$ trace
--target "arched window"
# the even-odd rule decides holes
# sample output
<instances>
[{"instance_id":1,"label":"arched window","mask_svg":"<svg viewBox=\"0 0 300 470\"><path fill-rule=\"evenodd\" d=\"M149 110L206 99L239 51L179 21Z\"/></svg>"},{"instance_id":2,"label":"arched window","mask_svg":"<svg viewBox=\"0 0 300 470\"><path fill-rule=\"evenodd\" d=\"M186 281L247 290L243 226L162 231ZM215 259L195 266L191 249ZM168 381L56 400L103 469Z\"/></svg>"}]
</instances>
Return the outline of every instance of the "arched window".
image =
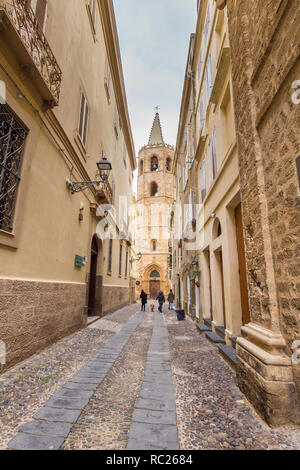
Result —
<instances>
[{"instance_id":1,"label":"arched window","mask_svg":"<svg viewBox=\"0 0 300 470\"><path fill-rule=\"evenodd\" d=\"M158 271L157 270L153 270L150 275L150 278L160 278L160 275Z\"/></svg>"},{"instance_id":2,"label":"arched window","mask_svg":"<svg viewBox=\"0 0 300 470\"><path fill-rule=\"evenodd\" d=\"M151 248L153 252L155 252L157 248L157 242L156 240L152 240L151 243Z\"/></svg>"},{"instance_id":3,"label":"arched window","mask_svg":"<svg viewBox=\"0 0 300 470\"><path fill-rule=\"evenodd\" d=\"M140 174L144 173L143 172L143 160L141 160L140 163Z\"/></svg>"},{"instance_id":4,"label":"arched window","mask_svg":"<svg viewBox=\"0 0 300 470\"><path fill-rule=\"evenodd\" d=\"M157 171L158 169L158 160L156 156L153 156L151 160L151 171Z\"/></svg>"},{"instance_id":5,"label":"arched window","mask_svg":"<svg viewBox=\"0 0 300 470\"><path fill-rule=\"evenodd\" d=\"M171 159L169 158L167 158L166 163L166 169L167 171L171 171Z\"/></svg>"},{"instance_id":6,"label":"arched window","mask_svg":"<svg viewBox=\"0 0 300 470\"><path fill-rule=\"evenodd\" d=\"M151 197L156 197L158 194L158 187L157 183L153 182L151 185Z\"/></svg>"},{"instance_id":7,"label":"arched window","mask_svg":"<svg viewBox=\"0 0 300 470\"><path fill-rule=\"evenodd\" d=\"M219 219L217 218L216 218L213 225L213 239L215 239L221 236L222 234L222 227Z\"/></svg>"}]
</instances>

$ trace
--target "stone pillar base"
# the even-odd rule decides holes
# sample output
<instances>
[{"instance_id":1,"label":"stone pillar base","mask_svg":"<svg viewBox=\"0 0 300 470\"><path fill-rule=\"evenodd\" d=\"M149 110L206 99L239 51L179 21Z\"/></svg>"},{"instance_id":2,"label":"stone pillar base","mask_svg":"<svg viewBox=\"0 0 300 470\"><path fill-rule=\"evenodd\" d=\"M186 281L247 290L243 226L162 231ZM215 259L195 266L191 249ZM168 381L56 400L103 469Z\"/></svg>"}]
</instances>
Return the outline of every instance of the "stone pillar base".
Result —
<instances>
[{"instance_id":1,"label":"stone pillar base","mask_svg":"<svg viewBox=\"0 0 300 470\"><path fill-rule=\"evenodd\" d=\"M238 384L241 390L264 420L271 426L277 426L289 423L300 423L300 418L295 384L293 378L291 359L284 352L285 346L285 342L280 333L275 333L250 322L247 326L242 327L242 332L245 337L238 338L237 345L237 374Z\"/></svg>"}]
</instances>

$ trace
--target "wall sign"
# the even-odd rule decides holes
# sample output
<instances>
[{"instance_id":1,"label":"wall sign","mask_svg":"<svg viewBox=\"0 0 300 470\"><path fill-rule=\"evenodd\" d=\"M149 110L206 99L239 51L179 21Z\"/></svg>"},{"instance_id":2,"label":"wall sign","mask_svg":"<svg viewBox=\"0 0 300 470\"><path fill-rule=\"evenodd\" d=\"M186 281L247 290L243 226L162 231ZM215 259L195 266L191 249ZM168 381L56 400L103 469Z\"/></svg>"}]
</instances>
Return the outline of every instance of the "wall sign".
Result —
<instances>
[{"instance_id":1,"label":"wall sign","mask_svg":"<svg viewBox=\"0 0 300 470\"><path fill-rule=\"evenodd\" d=\"M85 257L79 256L81 255L76 255L75 258L75 267L77 267L82 268L85 264Z\"/></svg>"}]
</instances>

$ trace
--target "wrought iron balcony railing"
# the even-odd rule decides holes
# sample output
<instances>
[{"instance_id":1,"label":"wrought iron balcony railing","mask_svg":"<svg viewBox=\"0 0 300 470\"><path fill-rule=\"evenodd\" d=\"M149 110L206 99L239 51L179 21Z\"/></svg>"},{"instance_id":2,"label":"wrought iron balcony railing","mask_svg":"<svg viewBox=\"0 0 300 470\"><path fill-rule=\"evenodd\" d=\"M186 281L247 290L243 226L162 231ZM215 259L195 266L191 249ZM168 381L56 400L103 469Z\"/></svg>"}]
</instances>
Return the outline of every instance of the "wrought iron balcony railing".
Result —
<instances>
[{"instance_id":1,"label":"wrought iron balcony railing","mask_svg":"<svg viewBox=\"0 0 300 470\"><path fill-rule=\"evenodd\" d=\"M62 75L61 70L45 36L39 25L36 17L27 0L0 0L0 38L5 40L8 45L14 52L22 70L30 73L30 78L38 90L47 107L53 107L58 105Z\"/></svg>"}]
</instances>

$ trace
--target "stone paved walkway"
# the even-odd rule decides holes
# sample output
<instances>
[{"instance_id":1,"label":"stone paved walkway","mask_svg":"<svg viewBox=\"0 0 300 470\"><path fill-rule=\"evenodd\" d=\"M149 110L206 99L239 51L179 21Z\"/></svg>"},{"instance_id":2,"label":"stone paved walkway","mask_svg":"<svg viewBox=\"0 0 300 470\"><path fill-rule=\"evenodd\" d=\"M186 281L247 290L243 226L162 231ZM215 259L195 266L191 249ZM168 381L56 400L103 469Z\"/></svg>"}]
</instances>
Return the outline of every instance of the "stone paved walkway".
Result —
<instances>
[{"instance_id":1,"label":"stone paved walkway","mask_svg":"<svg viewBox=\"0 0 300 470\"><path fill-rule=\"evenodd\" d=\"M288 426L273 430L263 423L249 405L237 387L234 373L219 354L217 348L200 335L194 323L189 319L183 322L178 322L174 311L169 311L165 307L163 316L158 312L141 313L136 305L118 311L96 322L89 327L61 341L47 350L0 376L0 449L47 449L51 448L72 449L124 450L141 449L167 450L236 449L300 449L300 430L296 427Z\"/></svg>"}]
</instances>

